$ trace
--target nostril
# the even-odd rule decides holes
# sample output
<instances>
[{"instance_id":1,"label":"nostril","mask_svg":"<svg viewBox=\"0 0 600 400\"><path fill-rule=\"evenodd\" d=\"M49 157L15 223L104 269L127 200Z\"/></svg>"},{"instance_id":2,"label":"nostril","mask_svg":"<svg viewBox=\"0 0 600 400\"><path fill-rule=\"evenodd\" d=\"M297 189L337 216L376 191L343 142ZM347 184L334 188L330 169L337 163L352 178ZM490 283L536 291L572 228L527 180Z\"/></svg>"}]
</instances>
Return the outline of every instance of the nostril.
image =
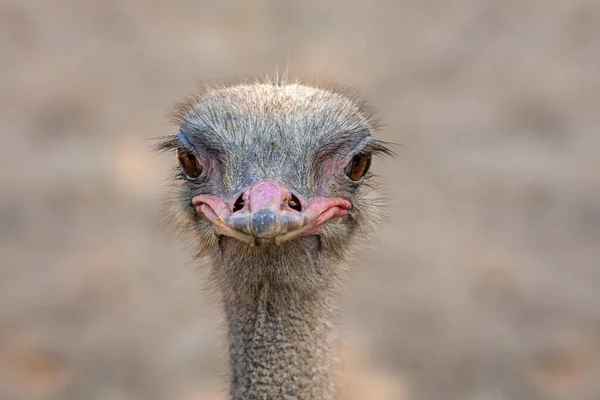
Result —
<instances>
[{"instance_id":1,"label":"nostril","mask_svg":"<svg viewBox=\"0 0 600 400\"><path fill-rule=\"evenodd\" d=\"M245 203L245 202L243 198L243 194L239 196L235 202L233 208L233 212L235 212L240 210L244 207Z\"/></svg>"},{"instance_id":2,"label":"nostril","mask_svg":"<svg viewBox=\"0 0 600 400\"><path fill-rule=\"evenodd\" d=\"M290 200L288 200L288 206L293 209L299 212L303 211L302 210L302 207L300 201L296 196L292 194Z\"/></svg>"}]
</instances>

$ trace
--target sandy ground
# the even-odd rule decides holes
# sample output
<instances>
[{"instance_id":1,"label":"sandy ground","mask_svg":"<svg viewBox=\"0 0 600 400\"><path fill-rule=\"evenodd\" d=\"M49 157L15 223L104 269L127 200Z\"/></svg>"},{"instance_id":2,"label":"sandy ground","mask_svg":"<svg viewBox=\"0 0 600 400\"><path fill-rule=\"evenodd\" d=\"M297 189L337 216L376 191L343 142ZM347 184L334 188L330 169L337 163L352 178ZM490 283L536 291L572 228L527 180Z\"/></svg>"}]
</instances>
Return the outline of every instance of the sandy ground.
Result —
<instances>
[{"instance_id":1,"label":"sandy ground","mask_svg":"<svg viewBox=\"0 0 600 400\"><path fill-rule=\"evenodd\" d=\"M390 219L380 230L379 238L357 260L345 305L343 357L347 399L450 400L598 400L600 396L600 4L597 0L415 1L332 2L106 1L0 1L0 399L185 400L224 399L222 334L219 312L202 288L196 269L175 239L156 229L155 220L169 160L151 153L152 138L175 131L165 116L171 105L199 84L263 75L289 69L289 76L318 76L357 86L378 110L386 126L379 137L403 144L400 159L375 164L390 197Z\"/></svg>"}]
</instances>

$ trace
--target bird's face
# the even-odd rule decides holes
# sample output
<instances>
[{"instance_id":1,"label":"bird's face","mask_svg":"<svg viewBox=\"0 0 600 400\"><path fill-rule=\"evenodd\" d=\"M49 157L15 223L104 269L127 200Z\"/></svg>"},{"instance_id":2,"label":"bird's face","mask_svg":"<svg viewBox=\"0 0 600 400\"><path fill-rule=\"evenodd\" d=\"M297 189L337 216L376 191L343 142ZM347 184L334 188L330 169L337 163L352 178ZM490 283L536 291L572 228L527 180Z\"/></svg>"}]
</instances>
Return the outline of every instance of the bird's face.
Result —
<instances>
[{"instance_id":1,"label":"bird's face","mask_svg":"<svg viewBox=\"0 0 600 400\"><path fill-rule=\"evenodd\" d=\"M370 182L372 175L369 171L373 155L389 151L371 136L372 124L361 105L341 94L300 85L282 86L266 84L230 87L209 92L182 107L180 111L180 131L163 145L175 150L178 164L179 198L188 222L205 249L217 249L228 243L241 251L255 251L251 247L303 247L309 251L329 247L332 251L344 249L357 233L368 224L377 210L377 193Z\"/></svg>"}]
</instances>

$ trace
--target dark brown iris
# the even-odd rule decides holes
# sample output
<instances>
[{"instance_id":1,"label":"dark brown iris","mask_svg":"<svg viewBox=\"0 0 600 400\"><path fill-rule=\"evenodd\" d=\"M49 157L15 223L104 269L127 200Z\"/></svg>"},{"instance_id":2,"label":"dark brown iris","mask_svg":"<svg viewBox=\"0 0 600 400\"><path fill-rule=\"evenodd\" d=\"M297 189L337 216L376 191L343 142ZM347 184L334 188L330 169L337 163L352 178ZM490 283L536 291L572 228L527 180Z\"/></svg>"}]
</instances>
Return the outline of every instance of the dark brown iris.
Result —
<instances>
[{"instance_id":1,"label":"dark brown iris","mask_svg":"<svg viewBox=\"0 0 600 400\"><path fill-rule=\"evenodd\" d=\"M358 154L353 156L345 168L345 173L352 181L357 181L364 177L368 171L370 167L371 163L371 154Z\"/></svg>"},{"instance_id":2,"label":"dark brown iris","mask_svg":"<svg viewBox=\"0 0 600 400\"><path fill-rule=\"evenodd\" d=\"M186 178L191 179L195 179L199 177L202 173L203 169L202 165L197 158L193 153L186 149L177 149L177 158L180 165Z\"/></svg>"}]
</instances>

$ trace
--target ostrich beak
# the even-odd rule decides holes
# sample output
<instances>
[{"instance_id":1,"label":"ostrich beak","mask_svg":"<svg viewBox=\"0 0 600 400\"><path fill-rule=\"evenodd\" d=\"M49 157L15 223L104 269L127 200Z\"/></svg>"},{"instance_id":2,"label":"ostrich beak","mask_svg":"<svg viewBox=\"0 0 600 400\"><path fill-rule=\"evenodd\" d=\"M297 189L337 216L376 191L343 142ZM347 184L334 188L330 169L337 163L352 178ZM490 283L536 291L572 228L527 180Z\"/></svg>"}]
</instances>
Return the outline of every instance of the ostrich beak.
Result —
<instances>
[{"instance_id":1,"label":"ostrich beak","mask_svg":"<svg viewBox=\"0 0 600 400\"><path fill-rule=\"evenodd\" d=\"M252 245L277 245L295 238L318 233L322 225L329 221L344 217L351 206L350 201L340 198L315 198L304 201L300 205L298 197L293 195L285 184L270 180L265 180L251 186L239 196L231 201L232 205L228 206L221 198L213 195L198 195L191 200L198 213L203 215L212 222L217 234L229 236L243 241Z\"/></svg>"}]
</instances>

